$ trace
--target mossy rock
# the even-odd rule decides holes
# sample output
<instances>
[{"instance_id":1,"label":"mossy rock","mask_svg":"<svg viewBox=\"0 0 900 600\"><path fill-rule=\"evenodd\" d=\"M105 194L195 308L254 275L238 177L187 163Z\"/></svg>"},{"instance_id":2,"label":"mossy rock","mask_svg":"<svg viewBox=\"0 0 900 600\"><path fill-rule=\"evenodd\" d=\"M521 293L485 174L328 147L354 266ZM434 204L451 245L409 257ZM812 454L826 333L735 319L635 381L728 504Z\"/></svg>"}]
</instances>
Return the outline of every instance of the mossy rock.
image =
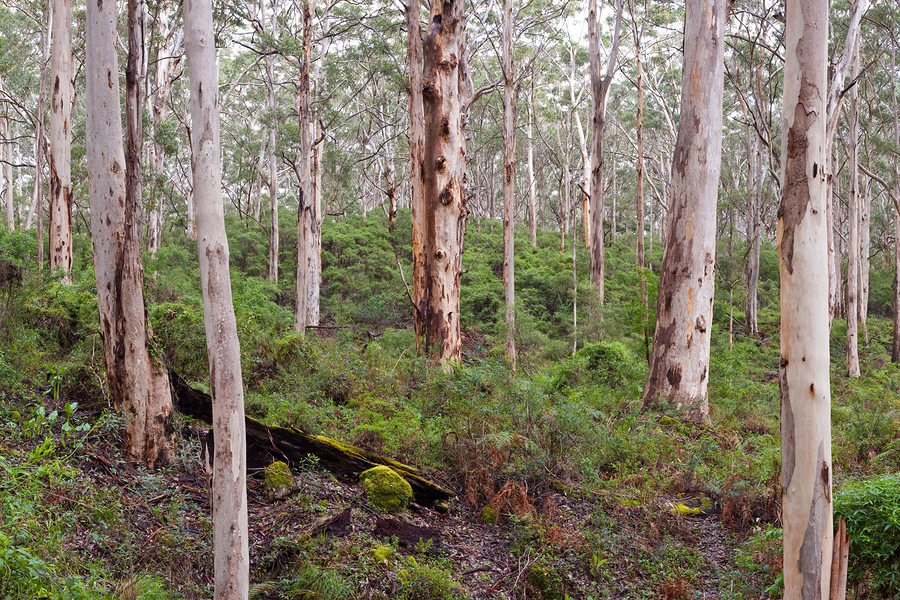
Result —
<instances>
[{"instance_id":1,"label":"mossy rock","mask_svg":"<svg viewBox=\"0 0 900 600\"><path fill-rule=\"evenodd\" d=\"M395 550L389 546L378 546L371 551L374 557L378 563L389 563L393 558L395 554Z\"/></svg>"},{"instance_id":2,"label":"mossy rock","mask_svg":"<svg viewBox=\"0 0 900 600\"><path fill-rule=\"evenodd\" d=\"M705 517L716 513L718 510L712 498L706 495L698 494L687 498L676 499L666 502L664 506L670 510L673 514L680 514L681 516L700 517Z\"/></svg>"},{"instance_id":3,"label":"mossy rock","mask_svg":"<svg viewBox=\"0 0 900 600\"><path fill-rule=\"evenodd\" d=\"M369 500L379 509L385 512L394 512L406 506L413 497L412 488L408 482L390 467L381 465L360 473L360 482Z\"/></svg>"},{"instance_id":4,"label":"mossy rock","mask_svg":"<svg viewBox=\"0 0 900 600\"><path fill-rule=\"evenodd\" d=\"M488 505L483 508L482 513L482 517L485 522L492 524L497 524L498 516L496 510Z\"/></svg>"},{"instance_id":5,"label":"mossy rock","mask_svg":"<svg viewBox=\"0 0 900 600\"><path fill-rule=\"evenodd\" d=\"M558 572L551 567L540 563L535 563L530 567L527 577L527 582L530 588L538 592L543 600L564 600L566 596L563 581Z\"/></svg>"},{"instance_id":6,"label":"mossy rock","mask_svg":"<svg viewBox=\"0 0 900 600\"><path fill-rule=\"evenodd\" d=\"M281 500L290 495L294 488L294 483L292 474L289 466L284 461L276 461L266 468L264 479L264 487L269 501Z\"/></svg>"}]
</instances>

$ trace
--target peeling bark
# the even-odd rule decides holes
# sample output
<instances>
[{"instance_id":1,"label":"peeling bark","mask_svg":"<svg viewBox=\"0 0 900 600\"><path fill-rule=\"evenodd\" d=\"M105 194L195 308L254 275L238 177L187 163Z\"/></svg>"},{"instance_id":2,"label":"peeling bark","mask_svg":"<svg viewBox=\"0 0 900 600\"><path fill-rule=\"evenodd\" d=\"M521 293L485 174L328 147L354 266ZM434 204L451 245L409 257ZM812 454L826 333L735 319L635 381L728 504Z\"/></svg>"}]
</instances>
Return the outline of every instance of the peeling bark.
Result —
<instances>
[{"instance_id":1,"label":"peeling bark","mask_svg":"<svg viewBox=\"0 0 900 600\"><path fill-rule=\"evenodd\" d=\"M725 0L689 0L686 6L685 33L685 54L680 118L672 168L672 192L670 198L668 232L660 278L656 326L648 378L643 397L643 404L646 409L661 399L698 421L707 421L709 417L707 394L715 271L716 206L720 172L722 140L722 104L724 81L724 27L727 10Z\"/></svg>"},{"instance_id":2,"label":"peeling bark","mask_svg":"<svg viewBox=\"0 0 900 600\"><path fill-rule=\"evenodd\" d=\"M784 108L782 152L784 159L782 177L783 186L777 234L781 281L781 358L779 375L781 400L782 488L785 600L829 599L832 540L829 333L827 218L826 168L826 127L825 94L828 35L828 0L788 0L786 7Z\"/></svg>"},{"instance_id":3,"label":"peeling bark","mask_svg":"<svg viewBox=\"0 0 900 600\"><path fill-rule=\"evenodd\" d=\"M71 32L71 0L53 0L53 17L52 32L53 46L51 64L51 104L49 175L50 175L49 264L51 270L63 272L63 282L71 284L72 256L72 215L73 193L71 181L71 147L72 141L71 118L74 93L73 78Z\"/></svg>"}]
</instances>

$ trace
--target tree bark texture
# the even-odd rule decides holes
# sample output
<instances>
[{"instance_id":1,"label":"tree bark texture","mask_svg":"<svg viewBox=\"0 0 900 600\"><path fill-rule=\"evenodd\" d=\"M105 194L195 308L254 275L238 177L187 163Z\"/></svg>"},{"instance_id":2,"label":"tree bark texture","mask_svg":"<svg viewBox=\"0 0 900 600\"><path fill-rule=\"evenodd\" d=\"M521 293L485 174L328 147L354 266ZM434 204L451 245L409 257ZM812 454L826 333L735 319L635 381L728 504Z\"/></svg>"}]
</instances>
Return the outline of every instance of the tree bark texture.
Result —
<instances>
[{"instance_id":1,"label":"tree bark texture","mask_svg":"<svg viewBox=\"0 0 900 600\"><path fill-rule=\"evenodd\" d=\"M413 260L412 293L417 350L420 354L426 350L423 346L425 341L424 316L421 312L425 305L426 273L425 235L427 230L423 172L425 138L423 92L423 48L419 4L418 0L408 0L405 11L408 41L409 85L408 91L410 172L410 205L412 216L412 246Z\"/></svg>"},{"instance_id":2,"label":"tree bark texture","mask_svg":"<svg viewBox=\"0 0 900 600\"><path fill-rule=\"evenodd\" d=\"M859 111L858 86L854 85L851 90L848 139L849 188L848 211L848 242L847 299L846 322L847 327L846 340L846 369L849 377L861 377L858 350L859 249L859 207L860 203L858 161L858 150L859 134L858 125ZM853 53L851 78L858 76L860 66L857 36L856 41L857 45Z\"/></svg>"},{"instance_id":3,"label":"tree bark texture","mask_svg":"<svg viewBox=\"0 0 900 600\"><path fill-rule=\"evenodd\" d=\"M280 235L279 228L277 178L277 167L275 151L275 131L277 120L275 116L276 109L274 79L274 55L270 54L266 56L267 76L267 104L270 122L268 129L269 134L268 147L268 184L270 207L270 227L269 262L267 276L270 281L277 282L279 277L279 249ZM274 23L276 17L272 14L272 22Z\"/></svg>"},{"instance_id":4,"label":"tree bark texture","mask_svg":"<svg viewBox=\"0 0 900 600\"><path fill-rule=\"evenodd\" d=\"M779 379L781 402L782 487L785 600L828 600L832 557L832 505L828 303L826 185L826 117L825 98L828 37L828 0L788 0L786 4L784 109L782 143L782 196L778 214L777 245L780 266L781 336Z\"/></svg>"},{"instance_id":5,"label":"tree bark texture","mask_svg":"<svg viewBox=\"0 0 900 600\"><path fill-rule=\"evenodd\" d=\"M535 177L534 164L533 123L535 110L533 104L533 90L532 93L531 103L528 108L529 114L529 118L526 131L527 137L527 168L529 187L529 222L530 240L531 244L535 249L537 246L537 239L536 194L537 182Z\"/></svg>"},{"instance_id":6,"label":"tree bark texture","mask_svg":"<svg viewBox=\"0 0 900 600\"><path fill-rule=\"evenodd\" d=\"M170 457L167 430L171 414L171 397L166 370L160 359L150 353L150 337L142 291L143 277L139 223L134 199L128 197L126 189L126 161L120 116L118 69L116 54L115 5L111 3L88 2L86 32L86 119L88 176L95 277L106 368L112 403L125 417L124 448L129 459L153 467L166 463Z\"/></svg>"},{"instance_id":7,"label":"tree bark texture","mask_svg":"<svg viewBox=\"0 0 900 600\"><path fill-rule=\"evenodd\" d=\"M872 197L871 192L871 179L865 177L861 186L861 191L859 209L859 229L858 234L859 238L858 263L858 302L857 306L858 326L862 328L863 343L867 345L869 341L867 325L867 315L868 311L870 263L869 255L870 251L870 221Z\"/></svg>"},{"instance_id":8,"label":"tree bark texture","mask_svg":"<svg viewBox=\"0 0 900 600\"><path fill-rule=\"evenodd\" d=\"M428 29L424 38L423 105L425 121L424 155L422 165L423 190L425 201L425 289L416 315L422 320L422 346L430 356L441 361L457 360L461 357L460 314L460 272L467 207L463 191L465 163L465 144L461 110L466 100L463 68L465 57L463 0L452 1L433 2Z\"/></svg>"},{"instance_id":9,"label":"tree bark texture","mask_svg":"<svg viewBox=\"0 0 900 600\"><path fill-rule=\"evenodd\" d=\"M507 359L514 370L516 365L515 325L515 278L514 263L515 201L514 188L515 172L516 120L514 90L515 83L513 57L514 20L511 0L503 0L502 56L504 85L503 112L503 191L504 213L504 252L503 271L505 295L505 321L507 329L505 351Z\"/></svg>"},{"instance_id":10,"label":"tree bark texture","mask_svg":"<svg viewBox=\"0 0 900 600\"><path fill-rule=\"evenodd\" d=\"M204 318L210 369L213 431L217 442L213 463L212 508L216 600L244 600L249 595L249 558L246 479L246 447L240 353L229 275L229 249L225 232L224 211L221 188L221 165L218 96L218 78L211 1L207 0L185 0L185 44L190 76L190 92L192 128L192 159L201 282L204 304Z\"/></svg>"},{"instance_id":11,"label":"tree bark texture","mask_svg":"<svg viewBox=\"0 0 900 600\"><path fill-rule=\"evenodd\" d=\"M643 397L645 409L662 399L699 422L709 419L707 396L715 273L716 211L722 148L722 109L724 78L724 27L727 10L725 0L688 0L686 5L684 61L681 106L677 137L672 165L672 190L668 215L669 228L660 277L656 324L648 378Z\"/></svg>"},{"instance_id":12,"label":"tree bark texture","mask_svg":"<svg viewBox=\"0 0 900 600\"><path fill-rule=\"evenodd\" d=\"M636 24L634 28L636 35L635 47L637 78L637 90L636 141L637 151L636 174L636 244L637 266L642 269L645 265L644 214L644 198L643 183L644 175L643 138L643 109L644 99L642 77L642 70L640 40Z\"/></svg>"},{"instance_id":13,"label":"tree bark texture","mask_svg":"<svg viewBox=\"0 0 900 600\"><path fill-rule=\"evenodd\" d=\"M319 325L319 255L320 223L319 212L314 192L314 173L312 167L311 127L310 122L310 98L311 94L310 77L312 58L312 19L315 13L315 0L309 0L303 4L304 52L299 82L298 110L301 147L299 160L300 166L300 184L298 208L298 233L299 237L297 271L296 305L294 329L298 332L304 332L307 325Z\"/></svg>"},{"instance_id":14,"label":"tree bark texture","mask_svg":"<svg viewBox=\"0 0 900 600\"><path fill-rule=\"evenodd\" d=\"M5 116L0 117L0 135L3 141L3 149L5 153L6 164L3 165L3 173L5 193L5 213L7 229L11 232L15 230L15 201L13 181L14 145L12 138L9 119ZM3 91L3 80L0 76L0 91Z\"/></svg>"},{"instance_id":15,"label":"tree bark texture","mask_svg":"<svg viewBox=\"0 0 900 600\"><path fill-rule=\"evenodd\" d=\"M73 61L71 37L71 0L52 0L53 8L51 74L52 85L51 94L50 150L49 165L50 186L49 211L49 265L51 270L62 272L64 283L71 283L72 257L72 215L73 193L71 181L71 149L72 141L71 118L74 93L73 78Z\"/></svg>"},{"instance_id":16,"label":"tree bark texture","mask_svg":"<svg viewBox=\"0 0 900 600\"><path fill-rule=\"evenodd\" d=\"M39 89L36 126L35 131L35 155L34 192L34 216L36 220L36 229L38 243L37 254L38 269L43 269L45 257L43 238L44 231L43 208L43 192L44 178L43 173L45 128L44 130L46 95L46 75L49 50L48 9L47 3L43 3L41 31L42 57L40 69Z\"/></svg>"},{"instance_id":17,"label":"tree bark texture","mask_svg":"<svg viewBox=\"0 0 900 600\"><path fill-rule=\"evenodd\" d=\"M892 286L892 313L893 329L891 359L892 363L900 362L900 158L895 154L893 158L894 180L894 247L893 251L894 269L894 274ZM896 80L892 78L893 139L895 147L900 147L900 119L896 88ZM896 44L892 47L891 64L891 72L896 72ZM892 19L892 26L896 25Z\"/></svg>"}]
</instances>

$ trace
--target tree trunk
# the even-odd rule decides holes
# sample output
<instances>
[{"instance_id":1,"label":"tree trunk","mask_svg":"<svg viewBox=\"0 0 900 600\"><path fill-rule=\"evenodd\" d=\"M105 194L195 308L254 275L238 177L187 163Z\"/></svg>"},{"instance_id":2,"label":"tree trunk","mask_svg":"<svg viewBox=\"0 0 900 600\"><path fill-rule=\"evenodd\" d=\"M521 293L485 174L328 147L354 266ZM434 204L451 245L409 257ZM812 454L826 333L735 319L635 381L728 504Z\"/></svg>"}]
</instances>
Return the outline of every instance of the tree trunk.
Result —
<instances>
[{"instance_id":1,"label":"tree trunk","mask_svg":"<svg viewBox=\"0 0 900 600\"><path fill-rule=\"evenodd\" d=\"M599 31L599 17L596 0L590 0L588 11L588 31L590 51L590 68L592 99L592 135L590 199L590 212L592 220L590 235L591 264L590 277L591 283L597 291L600 304L604 302L605 256L603 226L604 215L603 182L604 169L603 140L606 123L606 101L609 88L616 68L620 30L624 0L619 0L618 4L612 44L607 63L605 76L601 74Z\"/></svg>"},{"instance_id":2,"label":"tree trunk","mask_svg":"<svg viewBox=\"0 0 900 600\"><path fill-rule=\"evenodd\" d=\"M766 167L763 154L764 150L758 136L750 126L746 127L748 158L748 176L750 180L751 198L748 213L747 234L749 245L746 264L745 333L755 335L759 333L758 322L758 286L760 262L761 238L761 230L762 222L761 218L763 186L765 181Z\"/></svg>"},{"instance_id":3,"label":"tree trunk","mask_svg":"<svg viewBox=\"0 0 900 600\"><path fill-rule=\"evenodd\" d=\"M6 162L3 166L3 175L5 183L4 187L5 191L5 203L6 221L7 229L11 232L15 230L15 200L13 182L14 144L12 138L9 120L6 116L0 117L0 136L2 136ZM3 91L3 80L0 76L0 91Z\"/></svg>"},{"instance_id":4,"label":"tree trunk","mask_svg":"<svg viewBox=\"0 0 900 600\"><path fill-rule=\"evenodd\" d=\"M617 200L616 173L615 158L613 155L610 175L611 185L611 207L610 211L611 223L611 245L614 245L617 239Z\"/></svg>"},{"instance_id":5,"label":"tree trunk","mask_svg":"<svg viewBox=\"0 0 900 600\"><path fill-rule=\"evenodd\" d=\"M37 262L39 269L43 269L45 260L43 236L44 232L43 209L43 185L44 139L45 135L44 126L44 118L46 91L46 74L49 50L48 11L46 4L43 5L41 30L42 58L40 68L40 73L36 128L35 133L35 164L34 187L34 212L36 223L38 245L37 252Z\"/></svg>"},{"instance_id":6,"label":"tree trunk","mask_svg":"<svg viewBox=\"0 0 900 600\"><path fill-rule=\"evenodd\" d=\"M410 205L412 216L412 244L413 264L412 287L414 310L414 323L417 351L422 354L427 349L423 346L425 336L426 270L427 261L426 246L427 219L423 177L425 137L423 93L423 57L422 36L420 24L420 10L418 0L410 0L405 9L406 26L408 37L409 86L408 91L410 170Z\"/></svg>"},{"instance_id":7,"label":"tree trunk","mask_svg":"<svg viewBox=\"0 0 900 600\"><path fill-rule=\"evenodd\" d=\"M74 91L72 82L73 78L71 36L71 0L53 0L53 18L52 31L53 47L51 69L52 89L51 98L50 147L49 172L50 176L50 212L49 233L50 251L49 262L51 270L62 272L64 283L71 283L72 257L72 214L73 192L71 182L71 145L72 141L71 118Z\"/></svg>"},{"instance_id":8,"label":"tree trunk","mask_svg":"<svg viewBox=\"0 0 900 600\"><path fill-rule=\"evenodd\" d=\"M854 85L851 90L848 145L849 181L848 218L849 225L848 240L847 305L846 316L847 331L846 336L846 369L849 377L860 377L860 369L858 353L858 296L859 274L859 202L858 147L859 136L858 127L859 108L858 95L858 86ZM851 78L855 79L859 72L858 36L857 46L854 52Z\"/></svg>"},{"instance_id":9,"label":"tree trunk","mask_svg":"<svg viewBox=\"0 0 900 600\"><path fill-rule=\"evenodd\" d=\"M463 0L452 2L432 4L430 23L424 40L423 101L425 120L424 159L422 164L425 204L425 255L427 262L425 272L424 308L419 312L424 340L422 345L430 356L443 362L461 359L460 314L460 273L467 208L462 186L465 167L465 144L461 111L466 100L465 80L463 70L465 58L464 15Z\"/></svg>"},{"instance_id":10,"label":"tree trunk","mask_svg":"<svg viewBox=\"0 0 900 600\"><path fill-rule=\"evenodd\" d=\"M535 110L534 106L533 89L532 94L531 102L528 108L529 118L527 125L527 167L529 186L529 214L530 220L529 224L531 245L536 248L537 244L536 189L537 184L535 176L534 165L533 124Z\"/></svg>"},{"instance_id":11,"label":"tree trunk","mask_svg":"<svg viewBox=\"0 0 900 600\"><path fill-rule=\"evenodd\" d=\"M636 36L635 44L637 79L637 110L636 119L637 123L636 134L637 157L636 172L636 244L637 266L642 269L645 265L644 222L644 202L643 179L644 175L643 138L643 104L642 69L640 43L640 37L635 23L634 27Z\"/></svg>"},{"instance_id":12,"label":"tree trunk","mask_svg":"<svg viewBox=\"0 0 900 600\"><path fill-rule=\"evenodd\" d=\"M716 209L722 146L722 110L724 79L724 26L727 13L725 0L690 0L686 3L684 62L680 117L672 167L673 191L670 198L668 236L661 270L655 331L648 378L643 397L644 409L662 399L700 423L709 420L707 397L715 274Z\"/></svg>"},{"instance_id":13,"label":"tree trunk","mask_svg":"<svg viewBox=\"0 0 900 600\"><path fill-rule=\"evenodd\" d=\"M514 241L515 221L514 217L515 207L514 185L515 173L515 149L516 143L514 85L515 81L513 59L514 21L512 7L512 0L504 0L503 5L502 53L504 87L503 110L504 123L503 134L503 187L504 209L504 251L503 270L505 294L505 321L507 329L505 352L506 356L514 372L516 367L515 324Z\"/></svg>"},{"instance_id":14,"label":"tree trunk","mask_svg":"<svg viewBox=\"0 0 900 600\"><path fill-rule=\"evenodd\" d=\"M268 147L268 164L269 168L268 179L268 185L270 205L270 228L271 232L269 250L269 265L267 275L269 280L277 283L279 276L279 245L280 241L277 188L277 167L275 151L275 131L277 120L275 115L276 107L274 81L274 55L270 54L266 56L267 74L267 103L270 121L268 129L269 134ZM272 19L274 33L275 14Z\"/></svg>"},{"instance_id":15,"label":"tree trunk","mask_svg":"<svg viewBox=\"0 0 900 600\"><path fill-rule=\"evenodd\" d=\"M779 373L781 406L782 487L785 600L829 599L832 553L831 450L828 312L826 182L826 139L825 100L828 35L828 2L824 0L788 0L786 4L784 110L782 142L782 196L778 216L777 246L779 255L781 284L781 352Z\"/></svg>"},{"instance_id":16,"label":"tree trunk","mask_svg":"<svg viewBox=\"0 0 900 600\"><path fill-rule=\"evenodd\" d=\"M298 233L299 237L297 271L297 302L295 314L294 330L303 333L307 325L318 325L319 285L318 247L317 242L320 236L318 210L314 194L314 175L311 163L312 157L310 115L310 75L312 59L312 19L315 12L315 0L309 0L303 4L304 42L304 54L299 81L298 110L301 145L299 161L300 165L300 184L298 210Z\"/></svg>"},{"instance_id":17,"label":"tree trunk","mask_svg":"<svg viewBox=\"0 0 900 600\"><path fill-rule=\"evenodd\" d=\"M86 83L86 124L88 176L95 278L98 295L101 334L112 403L125 417L126 427L123 444L128 458L154 468L167 462L169 458L167 430L171 413L171 397L166 370L160 359L150 352L151 343L142 290L143 279L139 214L140 198L131 194L126 186L126 164L120 115L118 72L116 53L116 4L87 2L85 79Z\"/></svg>"},{"instance_id":18,"label":"tree trunk","mask_svg":"<svg viewBox=\"0 0 900 600\"><path fill-rule=\"evenodd\" d=\"M891 359L892 363L900 362L900 160L895 153L893 157L894 166L894 209L894 275L892 288L893 296L892 313L893 329ZM895 147L900 147L900 119L895 78L891 78L893 129L893 139ZM892 47L891 72L896 73L896 41ZM892 29L896 26L892 17Z\"/></svg>"},{"instance_id":19,"label":"tree trunk","mask_svg":"<svg viewBox=\"0 0 900 600\"><path fill-rule=\"evenodd\" d=\"M249 564L246 477L246 450L240 350L232 299L229 271L229 249L225 232L224 213L221 191L221 169L218 100L218 79L211 2L207 0L185 0L185 42L190 78L194 188L197 212L198 248L213 409L213 431L217 441L214 458L212 488L212 510L216 600L245 600L249 594Z\"/></svg>"},{"instance_id":20,"label":"tree trunk","mask_svg":"<svg viewBox=\"0 0 900 600\"><path fill-rule=\"evenodd\" d=\"M156 90L153 96L151 110L153 127L158 129L165 117L167 100L181 59L180 48L183 29L177 28L171 25L165 10L161 10L157 16L159 34L162 40L157 48L156 75ZM151 256L155 256L162 243L162 208L160 199L156 199L151 205L148 211L148 232L147 247ZM162 140L154 136L150 149L151 158L150 162L154 174L159 177L164 177L165 151ZM193 219L189 219L188 230L196 238Z\"/></svg>"},{"instance_id":21,"label":"tree trunk","mask_svg":"<svg viewBox=\"0 0 900 600\"><path fill-rule=\"evenodd\" d=\"M865 178L861 188L859 211L859 228L858 273L859 277L858 290L858 324L862 327L864 344L869 344L867 325L867 308L869 296L869 282L870 262L869 258L870 244L871 183L871 179Z\"/></svg>"}]
</instances>

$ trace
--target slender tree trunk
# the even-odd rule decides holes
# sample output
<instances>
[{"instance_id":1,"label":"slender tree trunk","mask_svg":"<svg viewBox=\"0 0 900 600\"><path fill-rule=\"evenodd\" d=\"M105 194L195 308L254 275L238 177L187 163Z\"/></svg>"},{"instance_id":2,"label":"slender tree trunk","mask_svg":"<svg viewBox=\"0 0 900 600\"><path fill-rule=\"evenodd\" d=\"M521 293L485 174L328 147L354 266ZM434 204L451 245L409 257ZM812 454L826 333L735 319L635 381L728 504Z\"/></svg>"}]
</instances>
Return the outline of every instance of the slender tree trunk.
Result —
<instances>
[{"instance_id":1,"label":"slender tree trunk","mask_svg":"<svg viewBox=\"0 0 900 600\"><path fill-rule=\"evenodd\" d=\"M612 160L610 177L611 183L611 207L610 211L611 225L611 245L614 245L617 239L617 198L616 175L615 157L613 156Z\"/></svg>"},{"instance_id":2,"label":"slender tree trunk","mask_svg":"<svg viewBox=\"0 0 900 600\"><path fill-rule=\"evenodd\" d=\"M895 153L893 157L894 177L894 257L893 300L892 312L893 328L891 360L894 363L900 362L900 160ZM898 112L899 107L897 98L895 78L891 78L893 129L893 139L895 147L900 147L900 116ZM892 47L891 64L891 72L896 74L896 41ZM892 17L892 28L896 26Z\"/></svg>"},{"instance_id":3,"label":"slender tree trunk","mask_svg":"<svg viewBox=\"0 0 900 600\"><path fill-rule=\"evenodd\" d=\"M44 233L43 208L43 184L44 141L45 133L44 129L46 89L46 75L49 50L48 14L49 10L44 0L43 4L41 33L42 55L40 70L39 90L35 139L34 213L36 220L37 238L38 242L37 261L40 270L44 267L45 254L43 238Z\"/></svg>"},{"instance_id":4,"label":"slender tree trunk","mask_svg":"<svg viewBox=\"0 0 900 600\"><path fill-rule=\"evenodd\" d=\"M623 0L619 0L618 4L612 44L605 74L601 74L599 31L599 16L596 0L589 0L588 17L588 32L590 51L590 66L592 101L592 143L590 177L590 211L592 222L590 233L591 268L590 279L598 294L599 302L604 303L605 257L603 225L604 217L603 179L604 172L603 139L606 123L606 100L616 67L623 6Z\"/></svg>"},{"instance_id":5,"label":"slender tree trunk","mask_svg":"<svg viewBox=\"0 0 900 600\"><path fill-rule=\"evenodd\" d=\"M782 143L782 196L778 216L777 248L779 253L781 284L781 352L779 373L781 404L782 490L785 600L828 599L833 548L829 355L827 255L826 170L825 96L828 37L828 2L824 0L788 0L786 5L784 109Z\"/></svg>"},{"instance_id":6,"label":"slender tree trunk","mask_svg":"<svg viewBox=\"0 0 900 600\"><path fill-rule=\"evenodd\" d=\"M859 259L858 268L859 281L858 286L858 323L862 327L864 344L869 344L867 325L867 310L869 295L869 282L870 262L869 258L870 244L871 183L870 178L865 178L861 188L861 193L859 209L859 246L858 255Z\"/></svg>"},{"instance_id":7,"label":"slender tree trunk","mask_svg":"<svg viewBox=\"0 0 900 600\"><path fill-rule=\"evenodd\" d=\"M86 123L88 176L95 277L106 368L113 405L125 416L124 448L128 458L154 468L167 462L169 458L167 431L171 414L171 395L166 368L160 359L151 353L151 334L148 326L142 290L143 278L139 213L141 201L126 184L128 167L123 147L116 47L116 4L87 2L85 75L86 85Z\"/></svg>"},{"instance_id":8,"label":"slender tree trunk","mask_svg":"<svg viewBox=\"0 0 900 600\"><path fill-rule=\"evenodd\" d=\"M417 350L420 354L424 352L425 332L426 291L427 284L426 267L428 262L426 252L427 213L424 188L425 130L425 122L423 100L423 58L422 35L420 23L420 10L418 0L408 0L405 11L408 40L409 86L408 91L410 170L410 205L412 216L412 240L413 262L412 289L414 308L414 322Z\"/></svg>"},{"instance_id":9,"label":"slender tree trunk","mask_svg":"<svg viewBox=\"0 0 900 600\"><path fill-rule=\"evenodd\" d=\"M537 184L535 176L534 165L533 130L533 123L535 111L534 105L533 88L531 102L528 108L529 119L527 125L527 167L529 186L529 214L530 220L529 224L531 245L535 248L537 247L537 222L536 211L537 207L536 198L536 190Z\"/></svg>"},{"instance_id":10,"label":"slender tree trunk","mask_svg":"<svg viewBox=\"0 0 900 600\"><path fill-rule=\"evenodd\" d=\"M10 232L15 230L15 201L13 181L13 143L11 137L11 131L9 125L9 119L4 116L0 120L0 136L2 136L6 159L6 163L3 167L5 196L5 202L6 222L7 228ZM0 90L2 90L2 79L0 79Z\"/></svg>"},{"instance_id":11,"label":"slender tree trunk","mask_svg":"<svg viewBox=\"0 0 900 600\"><path fill-rule=\"evenodd\" d=\"M52 32L53 46L51 69L52 88L51 97L50 147L49 171L50 177L50 213L49 232L50 252L49 261L51 270L62 272L64 283L71 283L72 257L72 214L73 192L71 182L71 145L72 141L71 118L74 91L72 82L73 78L71 39L71 0L53 0L53 17Z\"/></svg>"},{"instance_id":12,"label":"slender tree trunk","mask_svg":"<svg viewBox=\"0 0 900 600\"><path fill-rule=\"evenodd\" d=\"M515 323L515 277L514 265L515 197L514 193L516 130L515 125L516 116L515 111L513 50L514 22L512 6L512 0L503 0L503 11L502 52L504 87L503 172L504 224L504 256L503 269L505 293L505 319L507 330L505 351L506 357L515 372L516 366Z\"/></svg>"},{"instance_id":13,"label":"slender tree trunk","mask_svg":"<svg viewBox=\"0 0 900 600\"><path fill-rule=\"evenodd\" d=\"M279 277L279 244L280 240L278 208L277 183L277 166L275 154L275 131L277 120L275 116L276 105L275 100L274 73L274 55L270 54L266 56L267 74L267 105L270 117L268 148L269 155L268 160L269 169L268 178L268 185L270 205L270 227L271 233L269 251L269 264L267 276L270 281L277 282ZM274 34L275 15L273 10L272 21Z\"/></svg>"},{"instance_id":14,"label":"slender tree trunk","mask_svg":"<svg viewBox=\"0 0 900 600\"><path fill-rule=\"evenodd\" d=\"M174 27L170 22L165 10L161 10L157 16L159 34L162 40L157 48L156 75L155 74L156 90L152 98L151 112L152 116L151 124L154 129L158 129L165 119L166 105L181 57L179 50L182 41L183 29ZM151 256L155 256L162 243L162 208L160 199L156 199L150 206L148 213L148 234L147 247ZM162 140L154 136L150 148L152 171L158 177L164 177L165 150ZM193 219L189 219L188 229L193 238L197 238Z\"/></svg>"},{"instance_id":15,"label":"slender tree trunk","mask_svg":"<svg viewBox=\"0 0 900 600\"><path fill-rule=\"evenodd\" d=\"M680 118L672 168L673 192L670 198L668 235L660 277L656 324L648 378L643 397L644 409L662 399L697 421L708 421L709 413L707 397L715 274L716 209L722 146L722 109L724 78L724 28L727 11L725 0L690 0L686 3L684 62Z\"/></svg>"},{"instance_id":16,"label":"slender tree trunk","mask_svg":"<svg viewBox=\"0 0 900 600\"><path fill-rule=\"evenodd\" d=\"M644 196L643 183L644 175L643 138L643 102L642 69L640 43L640 37L637 33L637 28L635 24L636 39L635 44L637 79L637 94L638 94L636 119L637 123L636 135L637 149L636 180L636 242L637 266L641 268L645 267L644 212Z\"/></svg>"},{"instance_id":17,"label":"slender tree trunk","mask_svg":"<svg viewBox=\"0 0 900 600\"><path fill-rule=\"evenodd\" d=\"M315 13L315 0L309 0L303 4L304 42L304 58L302 63L299 83L298 110L301 145L300 154L300 188L298 212L298 227L297 300L294 328L296 332L304 332L307 325L318 325L319 287L319 257L317 241L320 237L318 209L314 191L314 175L311 163L312 159L312 147L310 117L310 75L312 60L312 19Z\"/></svg>"},{"instance_id":18,"label":"slender tree trunk","mask_svg":"<svg viewBox=\"0 0 900 600\"><path fill-rule=\"evenodd\" d=\"M846 321L847 325L846 344L846 365L848 377L860 377L860 369L858 353L858 296L859 274L859 202L858 147L859 134L858 129L858 86L854 85L851 91L848 155L850 184L848 218L849 223L848 244L847 301ZM851 78L855 79L859 72L859 57L858 45L854 54Z\"/></svg>"},{"instance_id":19,"label":"slender tree trunk","mask_svg":"<svg viewBox=\"0 0 900 600\"><path fill-rule=\"evenodd\" d=\"M255 197L253 211L254 217L256 221L260 220L262 208L262 189L265 177L263 170L265 163L266 149L266 145L268 138L268 132L265 126L262 126L260 136L260 150L256 167L256 182Z\"/></svg>"},{"instance_id":20,"label":"slender tree trunk","mask_svg":"<svg viewBox=\"0 0 900 600\"><path fill-rule=\"evenodd\" d=\"M197 211L198 250L204 306L204 317L210 368L210 384L213 406L213 432L216 440L212 484L212 510L216 600L245 600L249 594L249 559L246 478L246 449L240 351L229 276L229 251L224 222L224 210L221 192L221 169L218 100L218 79L211 2L207 0L185 0L185 45L190 77L194 187Z\"/></svg>"},{"instance_id":21,"label":"slender tree trunk","mask_svg":"<svg viewBox=\"0 0 900 600\"><path fill-rule=\"evenodd\" d=\"M423 320L424 347L429 354L443 362L461 359L461 344L459 316L461 259L467 209L462 187L465 164L465 146L462 109L466 99L464 66L465 56L464 13L463 0L450 3L433 2L429 27L424 40L423 101L425 124L423 175L425 202L425 255L428 262L425 271L424 309L420 316Z\"/></svg>"},{"instance_id":22,"label":"slender tree trunk","mask_svg":"<svg viewBox=\"0 0 900 600\"><path fill-rule=\"evenodd\" d=\"M746 281L745 316L745 333L752 335L759 334L758 321L758 286L760 262L761 238L761 212L763 187L766 171L762 145L756 132L748 126L745 133L747 137L748 175L750 181L751 195L750 204L748 212L747 236L750 247L748 252L745 275Z\"/></svg>"}]
</instances>

